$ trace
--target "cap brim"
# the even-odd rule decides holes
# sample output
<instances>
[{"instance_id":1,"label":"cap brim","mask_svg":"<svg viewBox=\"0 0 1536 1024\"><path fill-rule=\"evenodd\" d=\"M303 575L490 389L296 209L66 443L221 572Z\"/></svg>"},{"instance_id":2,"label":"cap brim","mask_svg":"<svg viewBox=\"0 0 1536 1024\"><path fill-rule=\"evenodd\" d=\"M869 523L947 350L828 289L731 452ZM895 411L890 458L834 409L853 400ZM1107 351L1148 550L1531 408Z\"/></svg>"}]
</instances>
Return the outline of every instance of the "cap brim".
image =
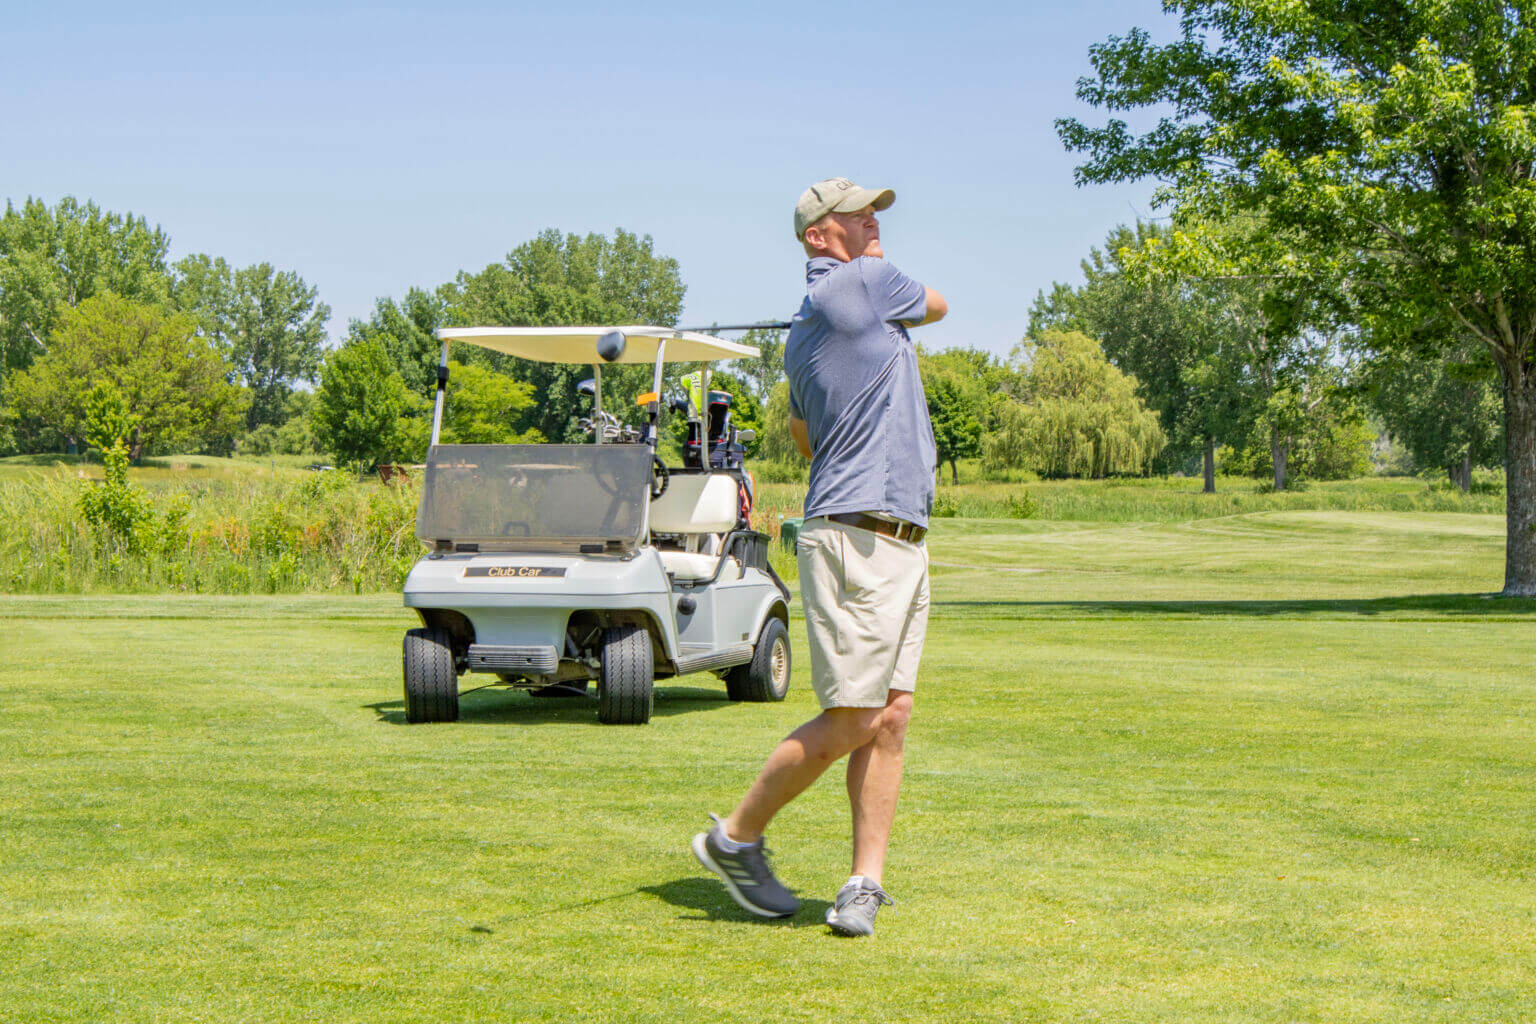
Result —
<instances>
[{"instance_id":1,"label":"cap brim","mask_svg":"<svg viewBox=\"0 0 1536 1024\"><path fill-rule=\"evenodd\" d=\"M833 212L849 213L858 211L868 206L877 211L882 211L890 207L895 202L895 192L890 189L878 189L860 188L848 194L841 202L831 208Z\"/></svg>"}]
</instances>

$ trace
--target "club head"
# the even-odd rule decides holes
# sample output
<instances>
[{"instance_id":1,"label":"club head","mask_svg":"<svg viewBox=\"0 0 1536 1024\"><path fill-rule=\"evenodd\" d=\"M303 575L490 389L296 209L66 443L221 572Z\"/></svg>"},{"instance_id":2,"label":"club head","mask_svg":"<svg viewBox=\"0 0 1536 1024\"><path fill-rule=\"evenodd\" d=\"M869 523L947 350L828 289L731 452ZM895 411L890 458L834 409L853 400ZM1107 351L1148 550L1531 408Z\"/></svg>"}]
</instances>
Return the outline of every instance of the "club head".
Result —
<instances>
[{"instance_id":1,"label":"club head","mask_svg":"<svg viewBox=\"0 0 1536 1024\"><path fill-rule=\"evenodd\" d=\"M742 443L749 443L755 440L757 435L755 429L749 428L740 429L736 434L736 439Z\"/></svg>"},{"instance_id":2,"label":"club head","mask_svg":"<svg viewBox=\"0 0 1536 1024\"><path fill-rule=\"evenodd\" d=\"M580 394L592 397L595 393L595 380L591 377L578 382L577 389Z\"/></svg>"},{"instance_id":3,"label":"club head","mask_svg":"<svg viewBox=\"0 0 1536 1024\"><path fill-rule=\"evenodd\" d=\"M622 356L626 346L626 338L622 331L614 330L602 334L598 339L596 345L599 356L606 362L614 362Z\"/></svg>"}]
</instances>

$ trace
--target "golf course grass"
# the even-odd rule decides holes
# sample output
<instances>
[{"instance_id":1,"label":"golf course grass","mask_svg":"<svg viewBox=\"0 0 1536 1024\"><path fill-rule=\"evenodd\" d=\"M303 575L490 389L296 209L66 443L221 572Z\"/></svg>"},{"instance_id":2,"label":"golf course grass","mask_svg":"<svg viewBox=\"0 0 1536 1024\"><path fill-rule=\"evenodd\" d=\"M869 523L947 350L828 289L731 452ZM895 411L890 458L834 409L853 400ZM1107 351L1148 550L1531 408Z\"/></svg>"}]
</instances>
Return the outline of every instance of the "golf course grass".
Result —
<instances>
[{"instance_id":1,"label":"golf course grass","mask_svg":"<svg viewBox=\"0 0 1536 1024\"><path fill-rule=\"evenodd\" d=\"M806 900L798 918L764 923L737 909L686 849L710 811L726 812L780 736L814 713L798 600L793 608L794 684L783 705L735 705L708 674L662 687L650 726L600 727L591 699L541 700L493 689L466 694L458 724L406 726L400 696L400 636L416 622L396 596L0 595L0 1020L211 1022L709 1021L1520 1022L1536 1018L1536 601L1502 600L1502 515L1311 510L1147 523L943 519L930 537L934 601L886 887L895 898L871 940L836 939L821 918L848 870L847 811L838 768L789 807L768 835L780 876Z\"/></svg>"}]
</instances>

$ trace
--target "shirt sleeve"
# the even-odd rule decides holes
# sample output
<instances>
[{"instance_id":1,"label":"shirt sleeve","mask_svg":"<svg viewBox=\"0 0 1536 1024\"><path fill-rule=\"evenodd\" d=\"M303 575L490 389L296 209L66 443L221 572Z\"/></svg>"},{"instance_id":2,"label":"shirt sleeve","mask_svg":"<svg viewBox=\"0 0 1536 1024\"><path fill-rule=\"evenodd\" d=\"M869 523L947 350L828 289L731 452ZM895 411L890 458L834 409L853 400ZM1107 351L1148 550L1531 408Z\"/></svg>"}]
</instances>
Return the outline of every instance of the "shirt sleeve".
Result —
<instances>
[{"instance_id":1,"label":"shirt sleeve","mask_svg":"<svg viewBox=\"0 0 1536 1024\"><path fill-rule=\"evenodd\" d=\"M800 410L792 388L791 387L789 395L789 414L791 418L804 420L804 417Z\"/></svg>"},{"instance_id":2,"label":"shirt sleeve","mask_svg":"<svg viewBox=\"0 0 1536 1024\"><path fill-rule=\"evenodd\" d=\"M918 322L926 316L926 287L903 273L892 264L882 259L864 258L861 262L861 271L867 292L877 315L885 322Z\"/></svg>"}]
</instances>

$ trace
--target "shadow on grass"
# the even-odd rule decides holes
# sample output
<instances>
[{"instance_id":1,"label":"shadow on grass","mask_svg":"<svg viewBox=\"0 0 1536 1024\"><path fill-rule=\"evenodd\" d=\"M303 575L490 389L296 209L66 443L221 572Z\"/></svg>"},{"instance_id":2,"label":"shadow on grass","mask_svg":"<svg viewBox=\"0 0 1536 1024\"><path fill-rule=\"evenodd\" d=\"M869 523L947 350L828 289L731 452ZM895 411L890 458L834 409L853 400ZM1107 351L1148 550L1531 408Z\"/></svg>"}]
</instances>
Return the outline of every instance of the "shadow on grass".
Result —
<instances>
[{"instance_id":1,"label":"shadow on grass","mask_svg":"<svg viewBox=\"0 0 1536 1024\"><path fill-rule=\"evenodd\" d=\"M642 886L638 891L656 897L673 906L698 912L693 914L680 914L678 919L739 922L797 927L825 926L826 911L831 905L829 900L803 899L801 910L791 918L770 919L757 916L740 908L727 893L722 883L715 878L687 877L652 886Z\"/></svg>"},{"instance_id":2,"label":"shadow on grass","mask_svg":"<svg viewBox=\"0 0 1536 1024\"><path fill-rule=\"evenodd\" d=\"M461 693L459 724L481 725L496 724L540 725L548 724L597 725L597 701L592 689L585 695L534 697L524 692L493 685ZM716 710L733 704L724 691L688 686L657 686L652 718ZM375 712L379 721L396 725L407 725L403 699L363 705Z\"/></svg>"},{"instance_id":3,"label":"shadow on grass","mask_svg":"<svg viewBox=\"0 0 1536 1024\"><path fill-rule=\"evenodd\" d=\"M1172 616L1215 616L1294 617L1319 616L1395 616L1412 619L1424 616L1458 618L1522 618L1536 615L1536 598L1506 598L1493 594L1437 594L1365 598L1274 600L1111 601L1084 601L934 600L935 609L952 608L965 615L985 614L984 609L996 609L1003 617L1036 618L1116 618Z\"/></svg>"}]
</instances>

